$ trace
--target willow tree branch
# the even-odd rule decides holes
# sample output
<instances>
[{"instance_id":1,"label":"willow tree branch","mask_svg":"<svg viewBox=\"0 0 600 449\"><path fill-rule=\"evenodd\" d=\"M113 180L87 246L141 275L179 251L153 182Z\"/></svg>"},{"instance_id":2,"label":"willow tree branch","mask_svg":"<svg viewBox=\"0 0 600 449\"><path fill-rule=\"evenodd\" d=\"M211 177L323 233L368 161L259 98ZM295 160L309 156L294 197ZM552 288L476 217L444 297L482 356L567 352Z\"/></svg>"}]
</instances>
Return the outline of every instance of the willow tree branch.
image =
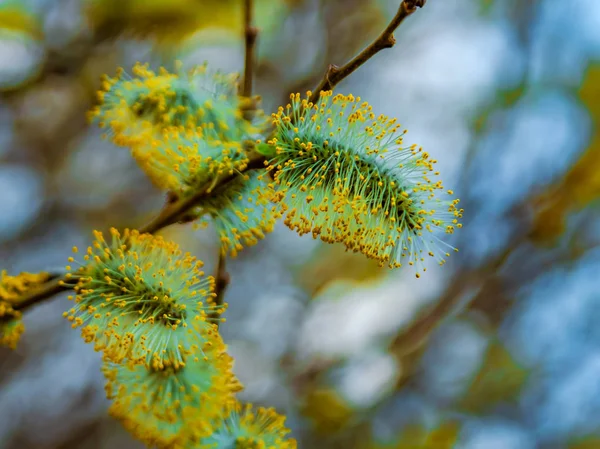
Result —
<instances>
[{"instance_id":1,"label":"willow tree branch","mask_svg":"<svg viewBox=\"0 0 600 449\"><path fill-rule=\"evenodd\" d=\"M254 66L255 52L256 43L258 35L258 30L253 25L253 10L254 4L253 0L244 0L244 26L245 48L244 78L243 81L242 96L249 98L252 94Z\"/></svg>"},{"instance_id":2,"label":"willow tree branch","mask_svg":"<svg viewBox=\"0 0 600 449\"><path fill-rule=\"evenodd\" d=\"M312 94L310 99L313 103L317 101L321 91L331 89L357 69L382 49L389 48L396 44L393 34L406 17L415 12L417 8L424 6L426 0L403 0L395 16L378 38L347 64L341 67L330 65L324 77ZM190 221L193 215L189 213L216 188L234 180L239 174L235 173L219 177L216 183L198 190L194 195L180 199L170 199L156 218L139 230L143 233L154 233L166 227L176 223ZM253 0L244 0L245 42L245 65L242 95L249 97L252 93L253 67L255 47L258 31L252 25ZM26 308L65 290L72 288L67 277L61 277L47 283L15 302L13 308L18 311ZM265 158L257 153L252 153L246 170L263 167Z\"/></svg>"},{"instance_id":3,"label":"willow tree branch","mask_svg":"<svg viewBox=\"0 0 600 449\"><path fill-rule=\"evenodd\" d=\"M393 47L396 42L393 34L400 25L405 19L416 11L417 7L423 7L427 0L403 0L396 14L387 26L379 36L359 54L346 64L341 67L331 64L328 68L323 78L318 85L312 92L309 102L316 103L320 96L320 92L325 91L332 90L336 85L355 71L380 51L384 49Z\"/></svg>"},{"instance_id":4,"label":"willow tree branch","mask_svg":"<svg viewBox=\"0 0 600 449\"><path fill-rule=\"evenodd\" d=\"M171 225L181 222L189 221L187 215L201 201L211 195L214 189L222 186L236 179L242 173L234 173L219 177L214 185L210 185L200 189L192 196L173 201L167 203L157 217L148 224L140 229L140 233L155 233ZM23 310L55 295L64 291L72 289L74 285L74 276L65 275L51 280L37 288L32 290L20 298L11 302L11 307L15 310L23 311ZM252 152L249 157L249 163L242 172L253 169L263 168L265 159L262 155Z\"/></svg>"}]
</instances>

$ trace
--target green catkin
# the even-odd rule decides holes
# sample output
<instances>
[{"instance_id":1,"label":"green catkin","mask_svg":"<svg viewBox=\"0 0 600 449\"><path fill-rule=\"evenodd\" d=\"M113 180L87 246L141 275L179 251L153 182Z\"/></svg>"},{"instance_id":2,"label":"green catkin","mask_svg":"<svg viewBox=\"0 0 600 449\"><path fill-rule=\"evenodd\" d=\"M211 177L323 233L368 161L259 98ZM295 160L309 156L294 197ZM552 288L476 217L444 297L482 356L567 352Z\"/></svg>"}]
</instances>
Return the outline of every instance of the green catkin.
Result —
<instances>
[{"instance_id":1,"label":"green catkin","mask_svg":"<svg viewBox=\"0 0 600 449\"><path fill-rule=\"evenodd\" d=\"M250 404L243 405L237 402L225 410L225 417L213 425L213 431L211 435L201 440L199 444L192 447L196 449L297 449L297 444L295 439L288 437L290 431L285 426L285 416L278 414L274 409L261 407L255 408Z\"/></svg>"},{"instance_id":2,"label":"green catkin","mask_svg":"<svg viewBox=\"0 0 600 449\"><path fill-rule=\"evenodd\" d=\"M351 95L334 95L330 92L322 92L318 104L312 104L298 94L291 94L291 103L272 115L276 133L270 144L275 147L275 155L269 161L269 170L273 171L275 195L274 200L280 202L286 214L284 223L302 235L308 233L329 243L341 242L350 250L360 252L392 268L402 267L401 259L406 258L409 264L425 271L423 263L427 254L443 265L452 247L434 235L440 230L449 234L461 226L462 209L457 209L458 199L441 200L439 194L453 195L452 191L445 192L441 181L432 180L439 174L434 168L435 160L416 146L403 147L403 134L396 120L383 115L375 116L370 105Z\"/></svg>"},{"instance_id":3,"label":"green catkin","mask_svg":"<svg viewBox=\"0 0 600 449\"><path fill-rule=\"evenodd\" d=\"M243 136L239 135L237 140L219 140L219 136L210 124L205 127L194 130L187 130L181 127L164 128L160 136L149 138L145 145L138 145L132 149L132 154L138 163L155 185L163 189L168 190L182 197L192 194L199 189L214 182L218 176L235 174L246 167L248 160L246 153L243 148Z\"/></svg>"},{"instance_id":4,"label":"green catkin","mask_svg":"<svg viewBox=\"0 0 600 449\"><path fill-rule=\"evenodd\" d=\"M127 230L121 235L114 227L111 231L112 240L107 242L101 232L95 231L96 239L83 258L84 262L74 273L78 279L74 294L68 298L75 302L75 306L63 315L71 321L74 328L80 327L84 341L94 343L96 350L103 351L106 359L118 363L125 359L159 369L168 366L177 367L184 362L186 356L197 353L198 347L198 338L212 332L213 325L208 318L213 313L221 313L225 306L214 306L214 279L201 272L202 263L189 254L183 254L177 245L160 237ZM76 262L72 256L69 262Z\"/></svg>"},{"instance_id":5,"label":"green catkin","mask_svg":"<svg viewBox=\"0 0 600 449\"><path fill-rule=\"evenodd\" d=\"M119 364L105 363L103 371L107 380L106 390L108 399L112 400L109 413L116 418L136 437L151 447L163 449L188 448L212 432L212 423L227 405L233 403L235 393L241 390L241 385L232 373L232 358L225 353L226 348L215 328L212 333L205 335L195 354L187 356L185 361L177 366L171 365L158 368L124 362Z\"/></svg>"},{"instance_id":6,"label":"green catkin","mask_svg":"<svg viewBox=\"0 0 600 449\"><path fill-rule=\"evenodd\" d=\"M251 138L261 131L265 121L259 113L253 122L245 119L240 109L240 99L237 95L237 75L209 72L206 65L198 66L188 72L178 69L174 74L161 67L159 74L149 69L147 65L136 64L132 71L132 78L121 69L114 78L105 77L98 95L99 104L90 113L90 118L102 128L105 128L115 144L132 148L145 145L161 134L163 129L173 127L193 130L210 128L220 141L237 142L245 138ZM206 137L213 139L212 134Z\"/></svg>"}]
</instances>

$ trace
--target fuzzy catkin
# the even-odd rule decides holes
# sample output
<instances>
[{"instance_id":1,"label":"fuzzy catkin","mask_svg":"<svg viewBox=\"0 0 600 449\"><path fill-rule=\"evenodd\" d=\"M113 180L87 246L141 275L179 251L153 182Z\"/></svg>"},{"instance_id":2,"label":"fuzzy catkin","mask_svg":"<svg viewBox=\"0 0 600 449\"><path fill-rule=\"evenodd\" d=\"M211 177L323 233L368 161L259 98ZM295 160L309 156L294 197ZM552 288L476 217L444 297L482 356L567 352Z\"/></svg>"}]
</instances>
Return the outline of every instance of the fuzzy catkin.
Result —
<instances>
[{"instance_id":1,"label":"fuzzy catkin","mask_svg":"<svg viewBox=\"0 0 600 449\"><path fill-rule=\"evenodd\" d=\"M134 230L125 230L122 234L113 228L111 232L111 238L108 242L101 233L96 231L94 243L87 249L79 268L74 271L70 265L66 268L74 273L78 279L74 294L69 297L76 304L65 315L75 328L79 327L86 342L93 342L96 350L103 351L106 359L118 363L125 359L159 369L168 366L177 367L185 362L185 357L198 351L198 336L210 333L213 325L208 318L214 312L220 313L224 307L213 305L214 278L205 276L201 269L203 263L189 254L183 254L176 244L166 241L161 237L140 233ZM74 257L68 260L76 264Z\"/></svg>"},{"instance_id":2,"label":"fuzzy catkin","mask_svg":"<svg viewBox=\"0 0 600 449\"><path fill-rule=\"evenodd\" d=\"M292 94L290 103L272 116L276 132L270 144L275 147L275 155L270 159L268 169L273 171L275 198L286 212L285 223L300 234L310 233L328 243L341 242L350 250L360 252L392 268L401 267L403 258L424 271L424 257L429 255L443 265L451 247L435 235L440 231L450 234L459 226L463 211L457 207L459 199L440 199L444 195L452 195L453 191L445 191L441 181L433 179L440 174L434 169L436 161L420 148L403 146L403 134L397 120L383 115L376 116L369 104L354 96L334 95L330 92L322 92L318 104L312 104L298 94Z\"/></svg>"}]
</instances>

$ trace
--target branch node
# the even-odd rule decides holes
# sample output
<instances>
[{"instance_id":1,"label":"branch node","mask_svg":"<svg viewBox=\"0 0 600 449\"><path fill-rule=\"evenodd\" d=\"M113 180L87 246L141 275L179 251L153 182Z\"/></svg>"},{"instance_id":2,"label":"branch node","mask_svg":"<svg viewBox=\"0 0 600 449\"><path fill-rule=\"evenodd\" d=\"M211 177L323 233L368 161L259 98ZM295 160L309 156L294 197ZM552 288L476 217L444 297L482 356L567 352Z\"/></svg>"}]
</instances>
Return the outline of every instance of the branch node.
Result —
<instances>
[{"instance_id":1,"label":"branch node","mask_svg":"<svg viewBox=\"0 0 600 449\"><path fill-rule=\"evenodd\" d=\"M396 40L394 36L392 35L390 35L387 40L384 41L382 45L382 48L389 48L393 47L396 43Z\"/></svg>"},{"instance_id":2,"label":"branch node","mask_svg":"<svg viewBox=\"0 0 600 449\"><path fill-rule=\"evenodd\" d=\"M411 13L415 11L417 7L421 8L425 5L426 1L427 0L404 0L404 4L409 12L411 12Z\"/></svg>"}]
</instances>

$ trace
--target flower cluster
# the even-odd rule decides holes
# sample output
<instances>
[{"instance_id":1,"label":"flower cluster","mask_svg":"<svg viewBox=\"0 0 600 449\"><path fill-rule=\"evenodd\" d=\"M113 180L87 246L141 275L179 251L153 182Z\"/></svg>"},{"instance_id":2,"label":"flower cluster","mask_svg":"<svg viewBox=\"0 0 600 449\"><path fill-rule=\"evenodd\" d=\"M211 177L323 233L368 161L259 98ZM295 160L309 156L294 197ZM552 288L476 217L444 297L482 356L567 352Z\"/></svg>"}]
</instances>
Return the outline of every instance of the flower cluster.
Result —
<instances>
[{"instance_id":1,"label":"flower cluster","mask_svg":"<svg viewBox=\"0 0 600 449\"><path fill-rule=\"evenodd\" d=\"M452 191L445 192L441 181L433 179L439 174L434 167L436 161L420 148L403 146L403 134L396 120L383 115L376 116L369 104L354 96L334 95L330 92L322 92L318 104L309 103L308 99L301 99L300 94L291 94L291 103L272 115L276 133L269 143L275 147L275 155L270 159L268 168L274 174L275 201L279 201L286 212L285 223L300 234L310 233L326 242L341 242L350 250L360 252L392 268L401 267L401 258L407 258L409 264L421 267L426 255L433 257L442 265L452 248L434 234L438 229L450 234L459 227L462 210L457 207L459 199L440 200L438 193L453 195Z\"/></svg>"},{"instance_id":2,"label":"flower cluster","mask_svg":"<svg viewBox=\"0 0 600 449\"><path fill-rule=\"evenodd\" d=\"M403 132L395 119L373 113L371 106L359 98L322 92L316 105L294 93L289 104L273 114L268 139L264 116L256 113L251 121L242 111L234 77L208 72L205 65L186 73L152 72L147 66L137 65L131 78L122 72L115 78L104 79L99 105L91 115L111 135L115 144L129 147L134 158L152 181L178 199L194 199L186 217L197 217L200 226L212 223L220 233L221 253L234 256L243 248L254 244L272 230L276 220L284 216L285 224L302 235L307 233L328 243L336 242L392 268L401 267L403 258L416 267L418 278L428 255L443 265L452 247L436 236L439 231L452 234L459 224L463 211L437 178L436 161L418 146L403 146ZM274 411L240 404L234 396L242 387L232 372L232 361L218 332L218 317L226 307L215 305L214 279L201 272L202 263L163 238L128 229L121 233L112 228L108 241L99 231L76 269L68 265L70 279L76 281L73 308L64 315L81 331L84 339L104 354L108 397L113 401L110 410L137 437L152 447L210 449L295 449L297 443L288 437L283 418ZM249 168L248 149L253 147L264 156L265 169Z\"/></svg>"},{"instance_id":3,"label":"flower cluster","mask_svg":"<svg viewBox=\"0 0 600 449\"><path fill-rule=\"evenodd\" d=\"M255 447L292 448L295 443L284 438L283 417L279 417L272 411L260 411L256 417L247 410L241 415L234 394L243 388L232 372L233 360L227 353L216 324L225 306L214 305L214 279L203 275L201 262L189 254L184 254L177 245L162 238L132 230L119 231L111 228L109 240L95 230L95 240L79 261L69 257L69 264L79 264L78 268L68 265L68 279L76 282L74 295L69 298L76 303L64 316L76 327L80 327L85 341L94 343L96 349L103 352L107 397L112 400L110 411L136 437L151 447L166 449L199 447L206 448ZM227 438L245 445L229 446L217 443ZM270 446L259 446L260 441L268 442Z\"/></svg>"}]
</instances>

